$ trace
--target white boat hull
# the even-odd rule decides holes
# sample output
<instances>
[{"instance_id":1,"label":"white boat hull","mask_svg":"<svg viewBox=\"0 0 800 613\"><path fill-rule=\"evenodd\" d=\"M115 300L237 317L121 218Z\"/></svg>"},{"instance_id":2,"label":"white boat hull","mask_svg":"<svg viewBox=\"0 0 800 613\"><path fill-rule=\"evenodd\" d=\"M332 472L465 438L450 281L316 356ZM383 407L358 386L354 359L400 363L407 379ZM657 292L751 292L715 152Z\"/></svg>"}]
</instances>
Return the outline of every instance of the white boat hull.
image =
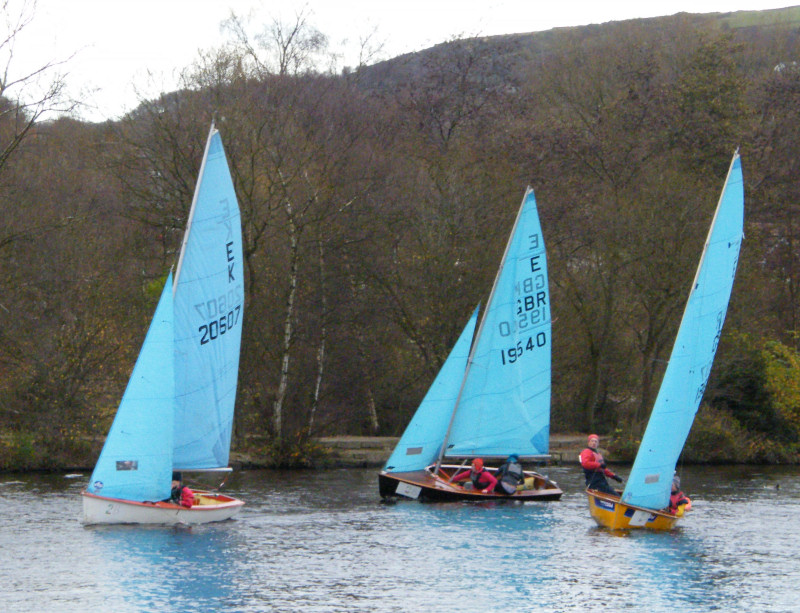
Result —
<instances>
[{"instance_id":1,"label":"white boat hull","mask_svg":"<svg viewBox=\"0 0 800 613\"><path fill-rule=\"evenodd\" d=\"M236 515L244 505L243 501L225 495L202 492L194 492L202 502L190 508L186 508L169 502L137 502L105 497L83 492L83 512L82 523L87 524L182 524L189 525L202 524L227 520Z\"/></svg>"}]
</instances>

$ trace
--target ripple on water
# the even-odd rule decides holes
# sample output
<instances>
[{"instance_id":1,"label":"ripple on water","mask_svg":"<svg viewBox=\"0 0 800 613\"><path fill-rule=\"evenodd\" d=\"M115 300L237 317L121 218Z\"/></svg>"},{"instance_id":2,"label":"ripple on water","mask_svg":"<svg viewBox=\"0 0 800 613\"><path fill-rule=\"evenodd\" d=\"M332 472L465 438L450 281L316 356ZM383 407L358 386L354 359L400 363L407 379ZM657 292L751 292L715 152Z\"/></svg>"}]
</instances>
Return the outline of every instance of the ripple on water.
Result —
<instances>
[{"instance_id":1,"label":"ripple on water","mask_svg":"<svg viewBox=\"0 0 800 613\"><path fill-rule=\"evenodd\" d=\"M561 502L523 504L379 504L375 470L305 472L253 471L234 475L230 491L249 503L236 521L194 527L80 526L80 493L86 479L31 474L0 482L7 512L0 519L0 573L4 578L4 603L9 611L39 611L43 602L60 611L111 610L123 612L151 609L229 611L582 611L588 606L600 610L693 611L729 610L746 602L749 610L786 612L793 607L800 568L787 527L800 509L800 469L686 468L683 474L684 487L694 499L695 509L675 532L614 534L598 528L589 517L580 473L573 467L557 467L549 471L566 492Z\"/></svg>"}]
</instances>

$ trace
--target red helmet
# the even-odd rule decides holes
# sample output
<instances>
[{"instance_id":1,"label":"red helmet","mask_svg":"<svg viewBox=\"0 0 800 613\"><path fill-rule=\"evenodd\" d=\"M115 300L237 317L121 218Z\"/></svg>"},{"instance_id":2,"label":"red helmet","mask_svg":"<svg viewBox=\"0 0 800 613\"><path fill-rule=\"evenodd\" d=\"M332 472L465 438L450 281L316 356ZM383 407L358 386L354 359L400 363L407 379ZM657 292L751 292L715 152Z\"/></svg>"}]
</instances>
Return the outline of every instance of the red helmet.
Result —
<instances>
[{"instance_id":1,"label":"red helmet","mask_svg":"<svg viewBox=\"0 0 800 613\"><path fill-rule=\"evenodd\" d=\"M483 469L484 465L483 460L480 458L475 458L472 462L472 468L479 471L479 470Z\"/></svg>"},{"instance_id":2,"label":"red helmet","mask_svg":"<svg viewBox=\"0 0 800 613\"><path fill-rule=\"evenodd\" d=\"M596 439L599 443L599 436L595 434L590 434L588 437L588 442L591 442L592 439Z\"/></svg>"}]
</instances>

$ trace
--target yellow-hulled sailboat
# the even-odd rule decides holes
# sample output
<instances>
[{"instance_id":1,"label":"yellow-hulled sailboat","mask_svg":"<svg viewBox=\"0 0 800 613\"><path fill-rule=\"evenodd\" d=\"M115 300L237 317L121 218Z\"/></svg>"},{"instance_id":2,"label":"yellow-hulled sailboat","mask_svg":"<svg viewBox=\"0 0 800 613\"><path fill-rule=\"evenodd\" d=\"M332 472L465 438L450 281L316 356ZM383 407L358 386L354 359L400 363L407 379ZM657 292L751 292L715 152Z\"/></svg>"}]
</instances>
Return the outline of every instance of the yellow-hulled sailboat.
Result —
<instances>
[{"instance_id":1,"label":"yellow-hulled sailboat","mask_svg":"<svg viewBox=\"0 0 800 613\"><path fill-rule=\"evenodd\" d=\"M735 276L743 233L744 196L741 163L737 152L733 157L723 191L717 207L664 377L625 489L619 497L587 489L591 516L602 526L611 529L639 529L672 530L680 515L668 513L671 486L676 464L687 438L705 388L719 340Z\"/></svg>"}]
</instances>

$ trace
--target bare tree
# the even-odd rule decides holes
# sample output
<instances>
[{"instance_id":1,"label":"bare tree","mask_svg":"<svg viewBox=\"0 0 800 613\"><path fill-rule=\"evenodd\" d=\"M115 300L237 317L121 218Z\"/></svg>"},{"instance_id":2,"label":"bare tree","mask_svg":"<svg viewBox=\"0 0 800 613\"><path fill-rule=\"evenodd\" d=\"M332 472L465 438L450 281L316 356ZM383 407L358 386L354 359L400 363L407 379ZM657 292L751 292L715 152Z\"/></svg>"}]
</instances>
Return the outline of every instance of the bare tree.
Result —
<instances>
[{"instance_id":1,"label":"bare tree","mask_svg":"<svg viewBox=\"0 0 800 613\"><path fill-rule=\"evenodd\" d=\"M46 115L69 113L76 108L77 103L66 95L66 82L64 74L58 70L69 60L51 61L34 68L18 72L15 52L17 44L26 27L31 24L35 15L36 1L24 2L19 6L11 0L1 0L0 7L2 18L0 36L0 172L8 159L26 138L37 123Z\"/></svg>"},{"instance_id":2,"label":"bare tree","mask_svg":"<svg viewBox=\"0 0 800 613\"><path fill-rule=\"evenodd\" d=\"M243 51L254 75L260 77L271 75L297 75L314 71L319 68L318 63L327 57L328 38L311 23L311 12L304 6L296 13L293 21L287 23L275 17L266 28L252 36L248 31L248 23L246 19L233 13L225 23L225 28L233 35L237 48Z\"/></svg>"}]
</instances>

